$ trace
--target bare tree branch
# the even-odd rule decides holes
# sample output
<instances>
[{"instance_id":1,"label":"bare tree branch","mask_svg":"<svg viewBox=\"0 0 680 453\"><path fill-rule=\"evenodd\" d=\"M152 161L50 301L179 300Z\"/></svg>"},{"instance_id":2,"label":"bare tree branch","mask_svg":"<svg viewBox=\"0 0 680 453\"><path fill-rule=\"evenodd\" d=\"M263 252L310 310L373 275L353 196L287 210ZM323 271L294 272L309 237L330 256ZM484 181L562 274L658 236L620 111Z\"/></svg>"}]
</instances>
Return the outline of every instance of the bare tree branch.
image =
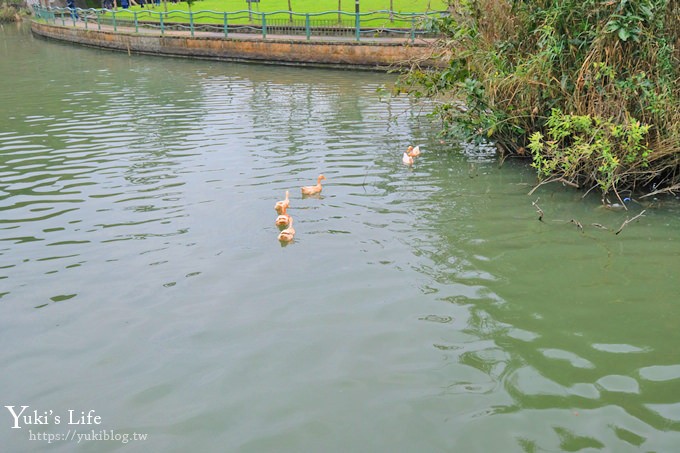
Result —
<instances>
[{"instance_id":1,"label":"bare tree branch","mask_svg":"<svg viewBox=\"0 0 680 453\"><path fill-rule=\"evenodd\" d=\"M538 206L537 202L539 201L540 197L535 201L531 204L536 208L537 212L539 215L538 219L539 221L543 221L544 211Z\"/></svg>"},{"instance_id":2,"label":"bare tree branch","mask_svg":"<svg viewBox=\"0 0 680 453\"><path fill-rule=\"evenodd\" d=\"M561 177L558 178L550 179L542 182L535 186L528 194L529 196L533 194L537 189L543 185L554 182L561 182L566 185L576 188L579 188L579 185L573 182L567 180Z\"/></svg>"},{"instance_id":3,"label":"bare tree branch","mask_svg":"<svg viewBox=\"0 0 680 453\"><path fill-rule=\"evenodd\" d=\"M583 233L583 225L578 221L574 219L572 219L571 218L570 223L574 223L581 233Z\"/></svg>"},{"instance_id":4,"label":"bare tree branch","mask_svg":"<svg viewBox=\"0 0 680 453\"><path fill-rule=\"evenodd\" d=\"M650 193L641 196L638 198L644 198L655 195L663 193L669 193L674 194L675 192L680 190L680 184L675 184L675 185L662 189L654 191Z\"/></svg>"},{"instance_id":5,"label":"bare tree branch","mask_svg":"<svg viewBox=\"0 0 680 453\"><path fill-rule=\"evenodd\" d=\"M638 214L632 218L630 219L625 220L621 226L615 233L617 235L622 231L625 226L635 220L642 216L646 211L645 209Z\"/></svg>"}]
</instances>

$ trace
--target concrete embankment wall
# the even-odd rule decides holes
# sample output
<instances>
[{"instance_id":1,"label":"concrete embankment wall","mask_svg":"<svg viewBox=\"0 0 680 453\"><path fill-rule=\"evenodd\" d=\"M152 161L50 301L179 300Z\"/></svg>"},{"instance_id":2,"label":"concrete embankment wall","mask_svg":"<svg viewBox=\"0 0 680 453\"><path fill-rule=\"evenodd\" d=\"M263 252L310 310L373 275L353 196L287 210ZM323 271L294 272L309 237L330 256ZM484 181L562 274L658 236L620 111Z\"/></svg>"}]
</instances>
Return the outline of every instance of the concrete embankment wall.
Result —
<instances>
[{"instance_id":1,"label":"concrete embankment wall","mask_svg":"<svg viewBox=\"0 0 680 453\"><path fill-rule=\"evenodd\" d=\"M402 64L413 59L426 60L429 50L426 45L406 41L364 42L317 40L308 41L294 37L271 36L266 38L243 35L236 37L225 38L215 33L204 33L191 37L189 33L174 32L163 35L107 30L86 29L82 27L68 27L37 22L31 22L31 29L34 34L53 39L91 46L128 52L230 61L254 61L266 63L289 64L369 69L384 69Z\"/></svg>"}]
</instances>

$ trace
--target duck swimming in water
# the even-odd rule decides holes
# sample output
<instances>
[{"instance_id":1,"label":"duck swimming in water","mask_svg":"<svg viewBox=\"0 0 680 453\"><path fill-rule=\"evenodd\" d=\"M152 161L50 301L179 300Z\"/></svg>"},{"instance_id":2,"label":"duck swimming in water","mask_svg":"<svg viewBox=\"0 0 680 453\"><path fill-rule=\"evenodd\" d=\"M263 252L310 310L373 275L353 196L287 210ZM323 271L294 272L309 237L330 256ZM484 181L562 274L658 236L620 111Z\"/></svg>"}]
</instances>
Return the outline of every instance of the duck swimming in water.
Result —
<instances>
[{"instance_id":1,"label":"duck swimming in water","mask_svg":"<svg viewBox=\"0 0 680 453\"><path fill-rule=\"evenodd\" d=\"M286 196L284 200L276 202L275 207L276 212L280 214L284 213L287 208L288 208L290 203L289 198L289 191L286 191Z\"/></svg>"},{"instance_id":2,"label":"duck swimming in water","mask_svg":"<svg viewBox=\"0 0 680 453\"><path fill-rule=\"evenodd\" d=\"M419 146L414 147L410 146L409 146L407 151L408 155L414 158L420 156L421 152Z\"/></svg>"},{"instance_id":3,"label":"duck swimming in water","mask_svg":"<svg viewBox=\"0 0 680 453\"><path fill-rule=\"evenodd\" d=\"M414 157L413 157L410 155L408 150L403 153L402 160L403 164L406 165L410 166L413 165L414 161Z\"/></svg>"},{"instance_id":4,"label":"duck swimming in water","mask_svg":"<svg viewBox=\"0 0 680 453\"><path fill-rule=\"evenodd\" d=\"M284 208L281 214L276 218L275 222L276 226L286 226L290 224L292 217L286 213L286 209Z\"/></svg>"},{"instance_id":5,"label":"duck swimming in water","mask_svg":"<svg viewBox=\"0 0 680 453\"><path fill-rule=\"evenodd\" d=\"M293 218L289 216L289 224L288 228L285 229L280 232L278 236L278 240L281 242L289 242L293 241L295 233L295 231L293 227Z\"/></svg>"},{"instance_id":6,"label":"duck swimming in water","mask_svg":"<svg viewBox=\"0 0 680 453\"><path fill-rule=\"evenodd\" d=\"M313 186L303 186L301 189L302 194L305 195L313 195L321 193L322 189L321 182L321 180L325 180L327 178L322 174L318 176L317 180L317 184Z\"/></svg>"}]
</instances>

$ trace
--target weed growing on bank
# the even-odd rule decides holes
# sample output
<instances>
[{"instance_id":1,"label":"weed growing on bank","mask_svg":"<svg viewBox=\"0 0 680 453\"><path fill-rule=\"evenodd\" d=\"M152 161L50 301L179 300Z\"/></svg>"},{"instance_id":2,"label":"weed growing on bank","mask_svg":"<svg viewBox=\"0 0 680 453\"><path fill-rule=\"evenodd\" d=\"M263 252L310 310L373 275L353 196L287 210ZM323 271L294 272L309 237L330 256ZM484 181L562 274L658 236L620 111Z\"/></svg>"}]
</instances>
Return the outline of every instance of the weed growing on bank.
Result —
<instances>
[{"instance_id":1,"label":"weed growing on bank","mask_svg":"<svg viewBox=\"0 0 680 453\"><path fill-rule=\"evenodd\" d=\"M469 139L494 141L503 153L530 157L541 181L559 180L586 189L599 188L604 195L621 191L672 192L680 189L680 0L564 0L559 2L552 0L450 0L448 16L434 19L429 26L442 34L432 50L442 65L435 69L421 67L416 61L402 78L398 90L437 101L434 115L441 120L443 136L454 137L464 132Z\"/></svg>"}]
</instances>

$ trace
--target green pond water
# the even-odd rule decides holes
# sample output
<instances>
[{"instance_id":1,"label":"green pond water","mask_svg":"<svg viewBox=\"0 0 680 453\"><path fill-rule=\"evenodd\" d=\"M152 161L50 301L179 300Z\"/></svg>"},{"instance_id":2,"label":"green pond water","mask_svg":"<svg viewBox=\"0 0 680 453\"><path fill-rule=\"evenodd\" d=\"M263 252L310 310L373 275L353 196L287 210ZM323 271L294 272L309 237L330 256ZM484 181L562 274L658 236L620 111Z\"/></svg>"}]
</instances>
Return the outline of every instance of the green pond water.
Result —
<instances>
[{"instance_id":1,"label":"green pond water","mask_svg":"<svg viewBox=\"0 0 680 453\"><path fill-rule=\"evenodd\" d=\"M422 109L408 100L383 98L375 90L395 80L388 74L165 59L108 52L33 38L27 26L3 25L0 34L0 388L0 422L2 452L69 451L198 452L551 452L559 451L668 452L680 450L680 299L679 295L680 205L676 199L640 200L626 212L601 209L598 195L547 185L528 195L537 180L526 162L508 160L502 166L489 148L440 142ZM297 238L287 247L277 242L274 205L289 189ZM424 152L411 169L401 164L401 153L407 144L419 144ZM302 199L299 186L313 184L320 172L327 176L321 196ZM621 224L644 210L644 214L615 235ZM532 201L546 213L540 223Z\"/></svg>"}]
</instances>

